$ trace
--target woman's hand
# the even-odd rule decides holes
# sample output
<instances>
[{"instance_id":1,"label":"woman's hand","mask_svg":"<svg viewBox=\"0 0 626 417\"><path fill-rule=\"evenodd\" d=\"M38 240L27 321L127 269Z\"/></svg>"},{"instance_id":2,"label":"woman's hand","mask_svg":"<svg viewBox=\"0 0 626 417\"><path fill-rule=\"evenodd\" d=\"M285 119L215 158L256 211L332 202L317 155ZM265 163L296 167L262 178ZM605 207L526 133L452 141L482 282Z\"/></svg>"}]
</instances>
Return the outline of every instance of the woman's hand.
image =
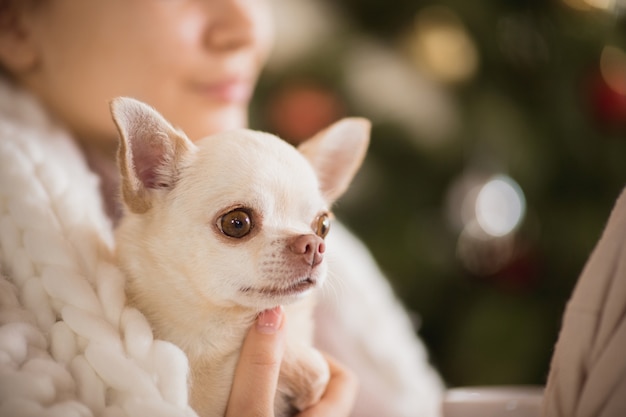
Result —
<instances>
[{"instance_id":1,"label":"woman's hand","mask_svg":"<svg viewBox=\"0 0 626 417\"><path fill-rule=\"evenodd\" d=\"M325 392L320 401L315 405L298 414L297 417L317 417L340 416L349 416L353 408L357 393L358 387L358 381L355 375L349 370L325 353L324 355L330 367L330 379Z\"/></svg>"},{"instance_id":2,"label":"woman's hand","mask_svg":"<svg viewBox=\"0 0 626 417\"><path fill-rule=\"evenodd\" d=\"M241 351L226 412L226 417L274 417L274 400L281 363L285 348L284 314L281 306L261 313L247 335ZM356 397L357 385L356 377L332 358L325 356L329 364L331 376L327 389L319 403L299 414L300 417L348 416L351 411Z\"/></svg>"}]
</instances>

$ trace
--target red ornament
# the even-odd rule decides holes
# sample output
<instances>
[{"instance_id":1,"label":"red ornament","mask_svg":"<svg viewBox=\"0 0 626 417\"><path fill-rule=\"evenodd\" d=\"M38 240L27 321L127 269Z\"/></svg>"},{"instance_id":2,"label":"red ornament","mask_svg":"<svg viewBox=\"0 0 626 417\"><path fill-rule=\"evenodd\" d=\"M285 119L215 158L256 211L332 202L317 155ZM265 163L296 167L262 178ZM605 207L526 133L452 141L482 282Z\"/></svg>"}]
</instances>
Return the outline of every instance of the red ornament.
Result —
<instances>
[{"instance_id":1,"label":"red ornament","mask_svg":"<svg viewBox=\"0 0 626 417\"><path fill-rule=\"evenodd\" d=\"M345 107L343 101L336 92L329 88L313 81L300 81L290 83L279 89L269 101L268 106L268 119L274 132L284 139L296 144L304 141L345 115Z\"/></svg>"},{"instance_id":2,"label":"red ornament","mask_svg":"<svg viewBox=\"0 0 626 417\"><path fill-rule=\"evenodd\" d=\"M599 72L590 77L588 92L588 96L591 106L590 110L594 119L600 128L608 130L620 129L618 130L626 129L626 93L619 91L608 84L605 79Z\"/></svg>"}]
</instances>

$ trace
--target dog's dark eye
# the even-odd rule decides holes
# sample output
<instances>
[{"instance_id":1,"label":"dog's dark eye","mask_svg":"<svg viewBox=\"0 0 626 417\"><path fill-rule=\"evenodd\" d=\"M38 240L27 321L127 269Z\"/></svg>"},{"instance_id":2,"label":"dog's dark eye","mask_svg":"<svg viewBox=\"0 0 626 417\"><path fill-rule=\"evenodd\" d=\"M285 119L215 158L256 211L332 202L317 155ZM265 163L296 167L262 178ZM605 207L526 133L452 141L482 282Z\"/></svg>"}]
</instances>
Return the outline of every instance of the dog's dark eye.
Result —
<instances>
[{"instance_id":1,"label":"dog's dark eye","mask_svg":"<svg viewBox=\"0 0 626 417\"><path fill-rule=\"evenodd\" d=\"M330 228L331 220L329 214L325 213L317 217L315 227L314 229L316 234L322 238L325 238L328 233Z\"/></svg>"},{"instance_id":2,"label":"dog's dark eye","mask_svg":"<svg viewBox=\"0 0 626 417\"><path fill-rule=\"evenodd\" d=\"M236 209L222 216L219 221L220 230L227 236L234 238L242 238L248 234L249 234L252 228L252 224L250 216L247 212L241 209Z\"/></svg>"}]
</instances>

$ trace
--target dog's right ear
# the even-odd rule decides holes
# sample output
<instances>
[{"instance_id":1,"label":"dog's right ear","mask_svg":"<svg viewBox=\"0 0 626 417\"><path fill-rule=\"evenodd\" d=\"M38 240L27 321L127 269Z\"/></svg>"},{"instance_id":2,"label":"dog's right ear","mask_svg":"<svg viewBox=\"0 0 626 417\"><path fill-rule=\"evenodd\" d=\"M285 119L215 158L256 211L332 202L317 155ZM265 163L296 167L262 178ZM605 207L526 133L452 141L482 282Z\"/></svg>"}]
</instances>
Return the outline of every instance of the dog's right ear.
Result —
<instances>
[{"instance_id":1,"label":"dog's right ear","mask_svg":"<svg viewBox=\"0 0 626 417\"><path fill-rule=\"evenodd\" d=\"M369 142L371 124L369 120L362 118L343 118L299 145L298 149L311 164L319 179L321 191L328 203L332 203L345 192L364 159Z\"/></svg>"},{"instance_id":2,"label":"dog's right ear","mask_svg":"<svg viewBox=\"0 0 626 417\"><path fill-rule=\"evenodd\" d=\"M155 110L146 104L132 98L118 97L111 102L111 113L118 130L120 138L120 142L118 150L118 163L121 175L121 188L123 201L130 210L135 213L144 213L152 207L152 199L155 191L172 188L177 180L181 169L195 149L195 145L181 132L177 130Z\"/></svg>"}]
</instances>

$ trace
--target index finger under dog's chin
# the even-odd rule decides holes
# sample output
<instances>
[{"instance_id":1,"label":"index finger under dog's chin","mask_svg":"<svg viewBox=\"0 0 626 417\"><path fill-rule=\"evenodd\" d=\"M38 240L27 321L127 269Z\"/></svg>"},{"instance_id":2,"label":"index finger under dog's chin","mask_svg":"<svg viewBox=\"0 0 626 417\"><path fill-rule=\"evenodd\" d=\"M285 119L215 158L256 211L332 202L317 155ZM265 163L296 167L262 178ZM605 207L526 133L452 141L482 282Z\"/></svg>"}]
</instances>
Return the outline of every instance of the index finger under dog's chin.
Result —
<instances>
[{"instance_id":1,"label":"index finger under dog's chin","mask_svg":"<svg viewBox=\"0 0 626 417\"><path fill-rule=\"evenodd\" d=\"M275 315L272 324L268 323L263 317L259 317L248 333L244 341L237 365L226 412L227 417L241 417L259 415L260 410L266 413L261 415L273 416L274 410L274 400L281 363L285 348L285 321L282 309L276 309L276 311L267 313ZM269 331L270 326L274 331Z\"/></svg>"},{"instance_id":2,"label":"index finger under dog's chin","mask_svg":"<svg viewBox=\"0 0 626 417\"><path fill-rule=\"evenodd\" d=\"M318 404L311 407L298 414L297 417L325 417L330 415L340 417L348 417L351 413L354 407L358 391L359 382L355 374L327 354L323 353L324 357L328 363L330 371L330 379L325 392Z\"/></svg>"}]
</instances>

